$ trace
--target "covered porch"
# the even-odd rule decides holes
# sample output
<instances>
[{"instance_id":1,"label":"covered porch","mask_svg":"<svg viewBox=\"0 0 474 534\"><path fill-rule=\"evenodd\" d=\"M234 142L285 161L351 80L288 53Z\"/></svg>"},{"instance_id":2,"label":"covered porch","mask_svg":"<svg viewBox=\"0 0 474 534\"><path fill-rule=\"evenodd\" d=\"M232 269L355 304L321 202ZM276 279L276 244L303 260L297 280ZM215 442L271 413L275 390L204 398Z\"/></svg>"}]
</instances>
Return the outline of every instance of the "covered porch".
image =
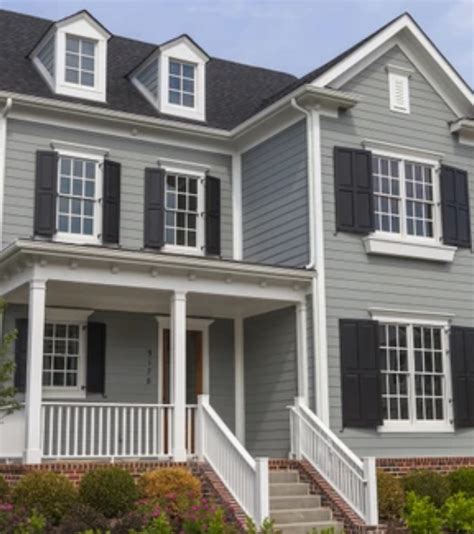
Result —
<instances>
[{"instance_id":1,"label":"covered porch","mask_svg":"<svg viewBox=\"0 0 474 534\"><path fill-rule=\"evenodd\" d=\"M21 460L28 463L62 459L126 459L137 458L185 460L202 456L204 446L228 460L233 454L253 462L252 456L287 456L290 444L287 407L296 395L308 399L308 372L306 299L312 274L306 271L208 259L21 240L0 256L1 294L9 304L3 323L4 331L21 327L12 353L20 364L24 358L24 375L16 378L23 391L24 410L1 420L0 458Z\"/></svg>"}]
</instances>

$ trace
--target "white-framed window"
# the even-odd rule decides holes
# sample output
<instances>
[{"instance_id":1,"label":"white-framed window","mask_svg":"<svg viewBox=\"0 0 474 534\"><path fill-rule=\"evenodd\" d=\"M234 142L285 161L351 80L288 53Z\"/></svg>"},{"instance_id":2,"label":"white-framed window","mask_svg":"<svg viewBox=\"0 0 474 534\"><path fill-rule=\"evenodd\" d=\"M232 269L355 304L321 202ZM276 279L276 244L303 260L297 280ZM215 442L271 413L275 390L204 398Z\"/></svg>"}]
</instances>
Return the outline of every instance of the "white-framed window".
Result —
<instances>
[{"instance_id":1,"label":"white-framed window","mask_svg":"<svg viewBox=\"0 0 474 534\"><path fill-rule=\"evenodd\" d=\"M76 398L85 396L85 376L87 333L87 317L93 312L86 310L58 309L47 308L46 313L43 346L43 371L42 382L44 395L51 398L66 397L72 397Z\"/></svg>"},{"instance_id":2,"label":"white-framed window","mask_svg":"<svg viewBox=\"0 0 474 534\"><path fill-rule=\"evenodd\" d=\"M409 159L379 154L374 154L372 159L373 171L374 203L375 225L376 231L396 235L403 238L439 239L439 220L440 216L438 201L438 175L435 165Z\"/></svg>"},{"instance_id":3,"label":"white-framed window","mask_svg":"<svg viewBox=\"0 0 474 534\"><path fill-rule=\"evenodd\" d=\"M100 242L102 219L102 177L103 157L78 152L60 151L58 161L57 220L57 232L55 239L76 242L96 243Z\"/></svg>"},{"instance_id":4,"label":"white-framed window","mask_svg":"<svg viewBox=\"0 0 474 534\"><path fill-rule=\"evenodd\" d=\"M448 323L422 318L384 317L379 321L379 348L381 379L383 425L380 431L452 431L450 368L448 349Z\"/></svg>"},{"instance_id":5,"label":"white-framed window","mask_svg":"<svg viewBox=\"0 0 474 534\"><path fill-rule=\"evenodd\" d=\"M97 44L95 41L72 35L66 35L65 66L65 82L84 86L95 87L96 69L96 50Z\"/></svg>"},{"instance_id":6,"label":"white-framed window","mask_svg":"<svg viewBox=\"0 0 474 534\"><path fill-rule=\"evenodd\" d=\"M202 253L204 241L203 236L203 213L204 177L190 174L168 171L165 180L165 241L167 250L185 251Z\"/></svg>"},{"instance_id":7,"label":"white-framed window","mask_svg":"<svg viewBox=\"0 0 474 534\"><path fill-rule=\"evenodd\" d=\"M192 108L195 108L195 88L196 66L192 64L174 59L169 59L169 81L168 100L170 104Z\"/></svg>"}]
</instances>

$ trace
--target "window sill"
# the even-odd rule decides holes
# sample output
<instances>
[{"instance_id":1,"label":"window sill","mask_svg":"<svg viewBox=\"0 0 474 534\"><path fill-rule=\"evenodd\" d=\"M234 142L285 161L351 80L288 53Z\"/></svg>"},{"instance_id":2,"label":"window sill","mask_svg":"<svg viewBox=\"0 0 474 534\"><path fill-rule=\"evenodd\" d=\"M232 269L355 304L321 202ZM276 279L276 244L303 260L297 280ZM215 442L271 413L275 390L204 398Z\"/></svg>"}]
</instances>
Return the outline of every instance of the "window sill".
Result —
<instances>
[{"instance_id":1,"label":"window sill","mask_svg":"<svg viewBox=\"0 0 474 534\"><path fill-rule=\"evenodd\" d=\"M190 247L175 245L165 245L162 249L163 252L167 253L183 255L200 256L204 255L203 251L199 248L194 247Z\"/></svg>"},{"instance_id":2,"label":"window sill","mask_svg":"<svg viewBox=\"0 0 474 534\"><path fill-rule=\"evenodd\" d=\"M448 263L453 262L457 247L449 246L427 241L403 239L396 237L382 236L377 234L373 234L363 238L366 254L385 255Z\"/></svg>"},{"instance_id":3,"label":"window sill","mask_svg":"<svg viewBox=\"0 0 474 534\"><path fill-rule=\"evenodd\" d=\"M72 399L86 399L86 391L81 389L69 388L55 388L43 387L43 400Z\"/></svg>"},{"instance_id":4,"label":"window sill","mask_svg":"<svg viewBox=\"0 0 474 534\"><path fill-rule=\"evenodd\" d=\"M448 423L445 422L435 423L418 422L411 424L412 423L390 424L377 427L377 432L382 434L386 433L454 433L455 431L454 427Z\"/></svg>"},{"instance_id":5,"label":"window sill","mask_svg":"<svg viewBox=\"0 0 474 534\"><path fill-rule=\"evenodd\" d=\"M102 244L100 239L94 236L88 236L77 234L73 234L57 232L53 237L53 241L58 242L75 244L98 245Z\"/></svg>"}]
</instances>

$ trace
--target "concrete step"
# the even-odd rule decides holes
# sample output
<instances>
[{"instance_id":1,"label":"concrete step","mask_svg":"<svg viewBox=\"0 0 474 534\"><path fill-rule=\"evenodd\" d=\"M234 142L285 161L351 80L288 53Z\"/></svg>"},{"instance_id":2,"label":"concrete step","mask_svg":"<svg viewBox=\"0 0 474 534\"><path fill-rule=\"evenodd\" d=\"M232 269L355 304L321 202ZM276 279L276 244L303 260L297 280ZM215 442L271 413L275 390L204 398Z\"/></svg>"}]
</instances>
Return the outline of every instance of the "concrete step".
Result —
<instances>
[{"instance_id":1,"label":"concrete step","mask_svg":"<svg viewBox=\"0 0 474 534\"><path fill-rule=\"evenodd\" d=\"M341 523L334 521L323 521L321 522L298 523L290 524L275 524L274 526L275 530L282 534L311 534L324 532L324 534L343 534L343 526Z\"/></svg>"},{"instance_id":2,"label":"concrete step","mask_svg":"<svg viewBox=\"0 0 474 534\"><path fill-rule=\"evenodd\" d=\"M304 483L270 483L269 487L270 491L270 496L286 496L305 495L309 495L309 488L308 484Z\"/></svg>"},{"instance_id":3,"label":"concrete step","mask_svg":"<svg viewBox=\"0 0 474 534\"><path fill-rule=\"evenodd\" d=\"M312 495L302 495L298 496L270 496L270 515L272 515L272 512L278 510L286 510L308 508L321 508L321 500L320 496Z\"/></svg>"},{"instance_id":4,"label":"concrete step","mask_svg":"<svg viewBox=\"0 0 474 534\"><path fill-rule=\"evenodd\" d=\"M306 508L298 509L276 510L271 511L271 518L275 523L280 524L309 523L311 522L332 521L332 511L328 508L320 508Z\"/></svg>"},{"instance_id":5,"label":"concrete step","mask_svg":"<svg viewBox=\"0 0 474 534\"><path fill-rule=\"evenodd\" d=\"M299 475L298 471L283 470L279 471L270 471L269 478L270 483L282 483L299 482Z\"/></svg>"}]
</instances>

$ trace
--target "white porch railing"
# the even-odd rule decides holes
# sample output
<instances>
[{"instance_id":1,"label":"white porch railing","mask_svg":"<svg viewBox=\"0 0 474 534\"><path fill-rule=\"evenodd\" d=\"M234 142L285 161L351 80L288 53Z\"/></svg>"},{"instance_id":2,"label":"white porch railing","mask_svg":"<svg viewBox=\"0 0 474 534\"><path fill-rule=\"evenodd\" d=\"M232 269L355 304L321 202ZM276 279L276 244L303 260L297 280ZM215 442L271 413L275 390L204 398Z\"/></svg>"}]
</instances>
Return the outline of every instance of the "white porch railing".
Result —
<instances>
[{"instance_id":1,"label":"white porch railing","mask_svg":"<svg viewBox=\"0 0 474 534\"><path fill-rule=\"evenodd\" d=\"M268 459L264 458L253 459L247 451L229 429L210 405L208 395L201 395L199 398L197 424L198 435L197 440L197 449L198 457L206 460L221 479L227 488L247 515L253 519L256 525L260 525L269 513Z\"/></svg>"},{"instance_id":2,"label":"white porch railing","mask_svg":"<svg viewBox=\"0 0 474 534\"><path fill-rule=\"evenodd\" d=\"M71 402L42 402L42 442L44 458L121 458L142 457L169 458L172 454L172 405L137 404Z\"/></svg>"},{"instance_id":3,"label":"white porch railing","mask_svg":"<svg viewBox=\"0 0 474 534\"><path fill-rule=\"evenodd\" d=\"M368 525L378 525L377 487L375 461L374 457L362 460L358 457L310 410L305 406L301 399L297 398L294 406L290 407L291 444L293 457L299 459L304 458L310 462L313 466L332 486Z\"/></svg>"}]
</instances>

